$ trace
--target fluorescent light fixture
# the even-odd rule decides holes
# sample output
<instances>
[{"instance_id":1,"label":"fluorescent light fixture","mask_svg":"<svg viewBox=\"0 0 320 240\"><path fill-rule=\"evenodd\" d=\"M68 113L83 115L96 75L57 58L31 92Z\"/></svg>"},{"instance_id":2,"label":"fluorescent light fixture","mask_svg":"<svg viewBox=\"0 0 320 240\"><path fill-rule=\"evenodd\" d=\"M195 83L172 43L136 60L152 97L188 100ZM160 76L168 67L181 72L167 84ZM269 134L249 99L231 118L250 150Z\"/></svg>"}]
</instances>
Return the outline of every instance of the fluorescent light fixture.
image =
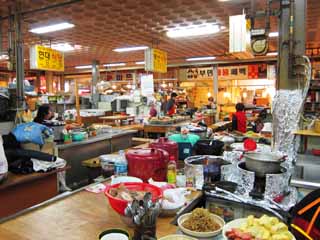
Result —
<instances>
[{"instance_id":1,"label":"fluorescent light fixture","mask_svg":"<svg viewBox=\"0 0 320 240\"><path fill-rule=\"evenodd\" d=\"M127 64L125 63L112 63L108 64L104 64L103 66L107 67L111 67L124 66Z\"/></svg>"},{"instance_id":2,"label":"fluorescent light fixture","mask_svg":"<svg viewBox=\"0 0 320 240\"><path fill-rule=\"evenodd\" d=\"M278 37L279 35L279 33L277 32L270 32L269 35L269 37Z\"/></svg>"},{"instance_id":3,"label":"fluorescent light fixture","mask_svg":"<svg viewBox=\"0 0 320 240\"><path fill-rule=\"evenodd\" d=\"M117 48L112 51L119 52L126 52L135 51L144 50L148 48L147 46L134 46L136 47L131 47Z\"/></svg>"},{"instance_id":4,"label":"fluorescent light fixture","mask_svg":"<svg viewBox=\"0 0 320 240\"><path fill-rule=\"evenodd\" d=\"M278 52L270 52L265 55L269 56L277 56L278 54Z\"/></svg>"},{"instance_id":5,"label":"fluorescent light fixture","mask_svg":"<svg viewBox=\"0 0 320 240\"><path fill-rule=\"evenodd\" d=\"M67 22L63 22L61 23L56 24L40 27L31 29L30 32L38 34L48 33L51 32L63 30L71 28L72 28L76 25Z\"/></svg>"},{"instance_id":6,"label":"fluorescent light fixture","mask_svg":"<svg viewBox=\"0 0 320 240\"><path fill-rule=\"evenodd\" d=\"M8 60L9 58L9 56L5 54L1 55L0 56L0 60Z\"/></svg>"},{"instance_id":7,"label":"fluorescent light fixture","mask_svg":"<svg viewBox=\"0 0 320 240\"><path fill-rule=\"evenodd\" d=\"M75 50L75 47L74 47L68 43L63 43L59 44L53 44L52 43L51 48L59 51L66 52Z\"/></svg>"},{"instance_id":8,"label":"fluorescent light fixture","mask_svg":"<svg viewBox=\"0 0 320 240\"><path fill-rule=\"evenodd\" d=\"M187 58L186 61L200 61L209 60L213 60L217 57L212 56L208 56L206 57L199 57Z\"/></svg>"},{"instance_id":9,"label":"fluorescent light fixture","mask_svg":"<svg viewBox=\"0 0 320 240\"><path fill-rule=\"evenodd\" d=\"M138 61L134 63L137 65L145 65L145 62L143 61Z\"/></svg>"},{"instance_id":10,"label":"fluorescent light fixture","mask_svg":"<svg viewBox=\"0 0 320 240\"><path fill-rule=\"evenodd\" d=\"M192 26L180 28L169 30L166 33L168 37L173 38L192 37L196 36L207 35L216 33L220 31L220 26L216 24L205 24L207 25Z\"/></svg>"},{"instance_id":11,"label":"fluorescent light fixture","mask_svg":"<svg viewBox=\"0 0 320 240\"><path fill-rule=\"evenodd\" d=\"M80 65L82 66L77 66L74 68L79 69L91 69L92 67L92 65Z\"/></svg>"}]
</instances>

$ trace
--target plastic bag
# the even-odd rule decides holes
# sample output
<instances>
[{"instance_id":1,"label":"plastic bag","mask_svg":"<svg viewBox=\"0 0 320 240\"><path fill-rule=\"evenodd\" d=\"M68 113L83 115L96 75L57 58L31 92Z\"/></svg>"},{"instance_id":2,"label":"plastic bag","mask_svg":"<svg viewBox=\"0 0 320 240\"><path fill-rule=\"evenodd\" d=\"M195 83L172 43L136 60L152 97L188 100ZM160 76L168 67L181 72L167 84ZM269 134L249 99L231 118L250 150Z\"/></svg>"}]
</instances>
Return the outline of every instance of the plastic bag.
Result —
<instances>
[{"instance_id":1,"label":"plastic bag","mask_svg":"<svg viewBox=\"0 0 320 240\"><path fill-rule=\"evenodd\" d=\"M38 123L32 122L28 122L30 123L25 123L17 125L12 131L12 133L15 137L18 142L25 143L29 142L34 143L40 145L44 145L45 142L43 136L48 137L53 134L52 130L46 126Z\"/></svg>"},{"instance_id":2,"label":"plastic bag","mask_svg":"<svg viewBox=\"0 0 320 240\"><path fill-rule=\"evenodd\" d=\"M3 144L3 140L1 135L0 137L0 174L4 174L8 172L8 165L6 157L4 151Z\"/></svg>"}]
</instances>

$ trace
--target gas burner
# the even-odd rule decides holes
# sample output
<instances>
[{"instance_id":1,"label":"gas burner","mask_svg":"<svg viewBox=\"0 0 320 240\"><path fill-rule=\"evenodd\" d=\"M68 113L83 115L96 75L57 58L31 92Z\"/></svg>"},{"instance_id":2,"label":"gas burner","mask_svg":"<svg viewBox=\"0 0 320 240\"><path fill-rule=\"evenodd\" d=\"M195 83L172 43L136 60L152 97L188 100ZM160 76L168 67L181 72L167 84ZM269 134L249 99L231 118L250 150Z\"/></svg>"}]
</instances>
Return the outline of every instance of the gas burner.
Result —
<instances>
[{"instance_id":1,"label":"gas burner","mask_svg":"<svg viewBox=\"0 0 320 240\"><path fill-rule=\"evenodd\" d=\"M255 172L247 170L246 167L245 162L238 163L238 168L240 175L240 188L248 194L251 198L263 200L265 197L265 195L271 195L271 200L278 194L280 194L285 191L285 186L288 186L288 178L287 169L282 167L279 173L267 174L263 177L256 176ZM276 186L272 183L279 182ZM278 190L275 188L279 188Z\"/></svg>"}]
</instances>

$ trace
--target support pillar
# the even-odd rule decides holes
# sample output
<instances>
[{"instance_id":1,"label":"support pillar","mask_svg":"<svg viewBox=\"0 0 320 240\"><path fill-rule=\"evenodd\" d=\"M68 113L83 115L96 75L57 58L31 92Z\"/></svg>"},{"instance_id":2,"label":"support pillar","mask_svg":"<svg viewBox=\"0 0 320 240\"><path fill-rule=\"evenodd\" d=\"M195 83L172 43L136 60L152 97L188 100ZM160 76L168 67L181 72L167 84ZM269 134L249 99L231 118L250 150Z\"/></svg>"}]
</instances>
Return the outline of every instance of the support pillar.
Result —
<instances>
[{"instance_id":1,"label":"support pillar","mask_svg":"<svg viewBox=\"0 0 320 240\"><path fill-rule=\"evenodd\" d=\"M219 118L218 103L218 67L219 66L215 65L213 67L213 96L216 103L216 107L215 122L218 122Z\"/></svg>"},{"instance_id":2,"label":"support pillar","mask_svg":"<svg viewBox=\"0 0 320 240\"><path fill-rule=\"evenodd\" d=\"M62 73L60 77L60 91L64 92L65 90L65 84L64 73Z\"/></svg>"},{"instance_id":3,"label":"support pillar","mask_svg":"<svg viewBox=\"0 0 320 240\"><path fill-rule=\"evenodd\" d=\"M16 39L15 43L16 61L16 72L17 92L17 108L21 110L24 106L24 101L25 103L24 96L24 63L23 44L22 40L21 23L21 16L19 6L16 10L14 18L15 30L15 35Z\"/></svg>"},{"instance_id":4,"label":"support pillar","mask_svg":"<svg viewBox=\"0 0 320 240\"><path fill-rule=\"evenodd\" d=\"M92 108L96 108L98 107L99 95L97 92L96 84L100 81L99 63L99 61L93 59L92 66L92 75L91 92Z\"/></svg>"},{"instance_id":5,"label":"support pillar","mask_svg":"<svg viewBox=\"0 0 320 240\"><path fill-rule=\"evenodd\" d=\"M45 73L46 85L46 89L47 93L53 93L53 72L46 71Z\"/></svg>"}]
</instances>

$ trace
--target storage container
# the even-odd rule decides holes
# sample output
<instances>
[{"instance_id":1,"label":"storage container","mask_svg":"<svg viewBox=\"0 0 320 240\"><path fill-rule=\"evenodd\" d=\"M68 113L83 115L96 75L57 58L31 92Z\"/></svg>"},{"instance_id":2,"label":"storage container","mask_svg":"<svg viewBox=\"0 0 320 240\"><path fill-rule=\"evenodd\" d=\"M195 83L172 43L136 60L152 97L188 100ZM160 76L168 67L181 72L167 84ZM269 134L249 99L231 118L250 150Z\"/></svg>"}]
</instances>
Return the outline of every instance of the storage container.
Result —
<instances>
[{"instance_id":1,"label":"storage container","mask_svg":"<svg viewBox=\"0 0 320 240\"><path fill-rule=\"evenodd\" d=\"M178 152L179 152L178 148L178 144L175 142L168 140L168 138L162 137L159 138L159 139L149 144L149 147L152 148L161 149L167 151L169 155L169 159L177 162L179 158L178 157Z\"/></svg>"},{"instance_id":2,"label":"storage container","mask_svg":"<svg viewBox=\"0 0 320 240\"><path fill-rule=\"evenodd\" d=\"M128 175L131 176L137 177L141 179L146 182L151 178L156 181L166 181L167 167L169 160L169 155L167 151L161 149L149 148L139 148L135 149L127 150L126 157L128 164Z\"/></svg>"}]
</instances>

